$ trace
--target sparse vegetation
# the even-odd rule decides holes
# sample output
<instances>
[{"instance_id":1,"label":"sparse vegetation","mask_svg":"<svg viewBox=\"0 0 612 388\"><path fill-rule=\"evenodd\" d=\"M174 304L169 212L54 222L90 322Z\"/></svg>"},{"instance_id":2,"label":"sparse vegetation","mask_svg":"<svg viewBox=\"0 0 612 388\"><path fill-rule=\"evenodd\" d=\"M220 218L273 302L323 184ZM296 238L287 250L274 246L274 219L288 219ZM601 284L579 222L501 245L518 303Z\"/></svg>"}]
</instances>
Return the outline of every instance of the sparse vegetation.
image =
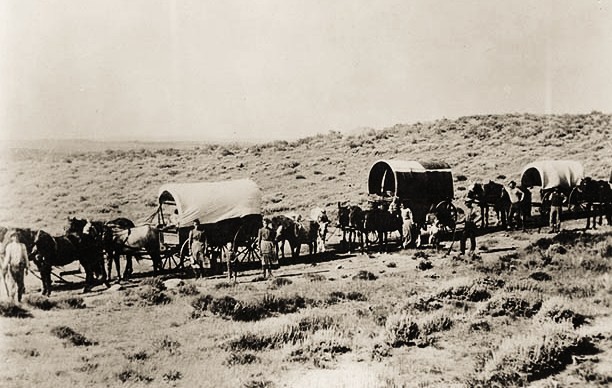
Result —
<instances>
[{"instance_id":1,"label":"sparse vegetation","mask_svg":"<svg viewBox=\"0 0 612 388\"><path fill-rule=\"evenodd\" d=\"M67 326L57 326L51 329L51 334L61 339L68 340L72 345L77 346L87 346L96 345L97 343L90 340L85 337L81 334L75 331Z\"/></svg>"}]
</instances>

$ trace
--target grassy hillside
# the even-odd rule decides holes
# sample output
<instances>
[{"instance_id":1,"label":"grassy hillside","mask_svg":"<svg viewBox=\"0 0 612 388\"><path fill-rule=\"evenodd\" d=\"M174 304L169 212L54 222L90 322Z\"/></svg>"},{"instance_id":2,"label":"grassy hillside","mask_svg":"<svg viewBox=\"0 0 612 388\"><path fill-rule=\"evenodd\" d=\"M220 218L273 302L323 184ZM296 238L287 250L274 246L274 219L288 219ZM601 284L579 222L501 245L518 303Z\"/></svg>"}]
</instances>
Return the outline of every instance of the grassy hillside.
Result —
<instances>
[{"instance_id":1,"label":"grassy hillside","mask_svg":"<svg viewBox=\"0 0 612 388\"><path fill-rule=\"evenodd\" d=\"M366 130L350 136L335 132L302 139L293 142L279 141L257 145L199 145L170 148L144 142L139 149L135 144L123 148L111 143L115 149L81 152L66 145L50 144L50 148L14 149L4 154L0 180L5 191L0 208L0 224L26 226L60 232L66 216L72 215L100 219L109 219L119 215L139 219L149 216L155 210L158 187L167 182L211 181L249 177L255 180L263 189L265 214L290 211L308 212L312 206L335 207L338 200L364 203L367 199L367 177L370 165L379 158L395 158L411 160L442 159L452 165L454 177L464 176L469 180L456 182L456 197L461 198L469 181L481 179L518 178L522 166L532 160L551 158L568 158L582 161L588 174L597 177L608 177L612 162L612 132L611 115L594 112L587 115L554 115L546 116L526 114L473 116L456 119L396 126L380 130Z\"/></svg>"}]
</instances>

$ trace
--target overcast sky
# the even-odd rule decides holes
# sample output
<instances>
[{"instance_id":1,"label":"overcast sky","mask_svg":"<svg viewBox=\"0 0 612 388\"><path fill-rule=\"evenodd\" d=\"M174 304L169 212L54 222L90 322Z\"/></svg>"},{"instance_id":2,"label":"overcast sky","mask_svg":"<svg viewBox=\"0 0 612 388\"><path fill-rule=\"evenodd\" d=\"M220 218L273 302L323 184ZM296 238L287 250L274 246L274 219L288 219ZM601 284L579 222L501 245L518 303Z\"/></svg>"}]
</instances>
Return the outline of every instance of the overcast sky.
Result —
<instances>
[{"instance_id":1,"label":"overcast sky","mask_svg":"<svg viewBox=\"0 0 612 388\"><path fill-rule=\"evenodd\" d=\"M349 131L362 127L384 128L395 124L487 113L587 113L593 110L612 112L612 1L575 0L525 1L453 1L262 0L166 1L144 0L3 0L0 6L0 127L3 139L76 138L103 140L205 140L234 139L238 140L291 139L334 130Z\"/></svg>"}]
</instances>

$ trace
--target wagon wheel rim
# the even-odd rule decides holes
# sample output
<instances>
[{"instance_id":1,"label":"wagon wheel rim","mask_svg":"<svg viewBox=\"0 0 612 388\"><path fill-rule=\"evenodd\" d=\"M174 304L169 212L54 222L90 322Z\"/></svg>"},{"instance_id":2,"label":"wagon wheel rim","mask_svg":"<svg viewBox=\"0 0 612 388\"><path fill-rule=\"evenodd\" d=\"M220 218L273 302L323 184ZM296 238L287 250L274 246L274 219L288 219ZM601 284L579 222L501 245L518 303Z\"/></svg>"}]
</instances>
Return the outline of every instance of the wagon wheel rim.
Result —
<instances>
[{"instance_id":1,"label":"wagon wheel rim","mask_svg":"<svg viewBox=\"0 0 612 388\"><path fill-rule=\"evenodd\" d=\"M541 216L545 218L550 214L551 201L550 198L552 194L553 193L549 191L545 193L544 194L541 199L540 212Z\"/></svg>"},{"instance_id":2,"label":"wagon wheel rim","mask_svg":"<svg viewBox=\"0 0 612 388\"><path fill-rule=\"evenodd\" d=\"M436 212L443 213L444 211L445 217L448 215L448 219L451 223L446 226L452 229L456 225L458 213L456 206L452 202L448 201L441 201L436 207Z\"/></svg>"},{"instance_id":3,"label":"wagon wheel rim","mask_svg":"<svg viewBox=\"0 0 612 388\"><path fill-rule=\"evenodd\" d=\"M567 204L568 202L568 210L570 210L574 213L578 213L583 212L587 210L587 208L583 202L577 202L577 203L573 205L572 203L575 199L577 195L576 193L578 192L579 188L577 187L573 187L569 194Z\"/></svg>"},{"instance_id":4,"label":"wagon wheel rim","mask_svg":"<svg viewBox=\"0 0 612 388\"><path fill-rule=\"evenodd\" d=\"M257 236L252 235L248 236L245 236L244 240L238 239L244 231L244 224L237 230L232 243L232 249L235 255L236 259L241 262L259 261L261 258L257 241Z\"/></svg>"},{"instance_id":5,"label":"wagon wheel rim","mask_svg":"<svg viewBox=\"0 0 612 388\"><path fill-rule=\"evenodd\" d=\"M366 239L369 244L374 244L378 243L379 239L378 233L375 231L368 231L366 234Z\"/></svg>"}]
</instances>

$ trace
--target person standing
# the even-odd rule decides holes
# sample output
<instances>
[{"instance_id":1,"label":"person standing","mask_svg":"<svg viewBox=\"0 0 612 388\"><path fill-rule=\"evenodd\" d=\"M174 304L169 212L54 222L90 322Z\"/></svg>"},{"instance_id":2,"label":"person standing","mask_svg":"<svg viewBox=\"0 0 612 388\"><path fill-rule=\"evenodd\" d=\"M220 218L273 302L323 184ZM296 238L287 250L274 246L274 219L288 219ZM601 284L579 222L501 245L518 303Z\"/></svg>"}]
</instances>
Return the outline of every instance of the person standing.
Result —
<instances>
[{"instance_id":1,"label":"person standing","mask_svg":"<svg viewBox=\"0 0 612 388\"><path fill-rule=\"evenodd\" d=\"M554 188L551 197L551 205L550 212L549 225L552 233L560 232L561 221L562 207L565 197L559 190L558 188Z\"/></svg>"},{"instance_id":2,"label":"person standing","mask_svg":"<svg viewBox=\"0 0 612 388\"><path fill-rule=\"evenodd\" d=\"M511 230L516 225L517 230L519 226L523 228L523 223L521 215L522 211L521 207L524 194L517 186L515 181L511 181L506 189L510 199L510 208L508 218L508 223Z\"/></svg>"},{"instance_id":3,"label":"person standing","mask_svg":"<svg viewBox=\"0 0 612 388\"><path fill-rule=\"evenodd\" d=\"M465 215L465 219L463 220L464 226L463 231L461 235L460 246L460 256L465 254L467 239L471 240L470 241L470 249L469 253L473 254L476 248L476 241L477 223L478 212L474 209L473 205L473 201L469 200L465 202L467 209Z\"/></svg>"},{"instance_id":4,"label":"person standing","mask_svg":"<svg viewBox=\"0 0 612 388\"><path fill-rule=\"evenodd\" d=\"M263 223L263 227L259 229L258 234L258 243L259 247L262 257L262 263L263 277L266 278L268 274L272 278L272 267L276 261L275 256L275 247L274 243L275 239L275 233L272 228L270 219L264 217Z\"/></svg>"},{"instance_id":5,"label":"person standing","mask_svg":"<svg viewBox=\"0 0 612 388\"><path fill-rule=\"evenodd\" d=\"M24 277L29 273L29 262L26 245L20 242L17 232L13 231L9 236L11 241L5 246L5 255L2 264L2 271L7 289L9 300L20 303L25 290Z\"/></svg>"},{"instance_id":6,"label":"person standing","mask_svg":"<svg viewBox=\"0 0 612 388\"><path fill-rule=\"evenodd\" d=\"M412 241L413 216L411 211L409 207L402 204L400 206L400 211L402 222L402 227L403 239L402 246L405 250L408 246Z\"/></svg>"},{"instance_id":7,"label":"person standing","mask_svg":"<svg viewBox=\"0 0 612 388\"><path fill-rule=\"evenodd\" d=\"M209 272L212 267L212 263L210 259L206 255L206 237L204 231L200 227L200 223L198 219L193 220L193 227L189 234L189 245L192 258L193 262L200 267L200 274L203 275L206 268Z\"/></svg>"}]
</instances>

